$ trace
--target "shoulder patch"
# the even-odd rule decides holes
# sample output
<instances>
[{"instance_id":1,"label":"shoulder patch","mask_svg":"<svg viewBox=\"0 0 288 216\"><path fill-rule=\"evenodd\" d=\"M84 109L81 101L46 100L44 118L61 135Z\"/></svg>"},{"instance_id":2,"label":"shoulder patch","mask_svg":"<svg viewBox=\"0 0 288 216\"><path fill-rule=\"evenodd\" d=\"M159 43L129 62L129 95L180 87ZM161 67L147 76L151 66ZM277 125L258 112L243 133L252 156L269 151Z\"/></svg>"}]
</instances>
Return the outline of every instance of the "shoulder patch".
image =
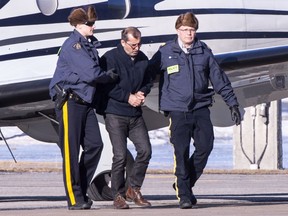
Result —
<instances>
[{"instance_id":1,"label":"shoulder patch","mask_svg":"<svg viewBox=\"0 0 288 216\"><path fill-rule=\"evenodd\" d=\"M77 50L82 48L80 43L77 43L73 45L73 48L77 49Z\"/></svg>"}]
</instances>

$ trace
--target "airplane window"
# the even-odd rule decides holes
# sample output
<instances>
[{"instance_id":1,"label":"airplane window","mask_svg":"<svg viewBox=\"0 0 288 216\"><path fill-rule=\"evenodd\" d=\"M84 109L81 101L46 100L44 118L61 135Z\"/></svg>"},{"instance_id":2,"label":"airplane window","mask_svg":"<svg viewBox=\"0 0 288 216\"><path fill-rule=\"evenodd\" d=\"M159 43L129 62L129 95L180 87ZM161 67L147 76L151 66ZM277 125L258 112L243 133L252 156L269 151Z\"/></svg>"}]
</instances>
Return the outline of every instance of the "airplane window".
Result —
<instances>
[{"instance_id":1,"label":"airplane window","mask_svg":"<svg viewBox=\"0 0 288 216\"><path fill-rule=\"evenodd\" d=\"M130 0L108 0L108 5L110 13L113 17L120 19L123 19L129 14L130 10Z\"/></svg>"},{"instance_id":2,"label":"airplane window","mask_svg":"<svg viewBox=\"0 0 288 216\"><path fill-rule=\"evenodd\" d=\"M1 8L9 2L11 0L0 0L0 8Z\"/></svg>"},{"instance_id":3,"label":"airplane window","mask_svg":"<svg viewBox=\"0 0 288 216\"><path fill-rule=\"evenodd\" d=\"M58 0L36 0L37 4L38 7L42 14L47 15L45 16L49 16L53 14L54 14L58 7Z\"/></svg>"}]
</instances>

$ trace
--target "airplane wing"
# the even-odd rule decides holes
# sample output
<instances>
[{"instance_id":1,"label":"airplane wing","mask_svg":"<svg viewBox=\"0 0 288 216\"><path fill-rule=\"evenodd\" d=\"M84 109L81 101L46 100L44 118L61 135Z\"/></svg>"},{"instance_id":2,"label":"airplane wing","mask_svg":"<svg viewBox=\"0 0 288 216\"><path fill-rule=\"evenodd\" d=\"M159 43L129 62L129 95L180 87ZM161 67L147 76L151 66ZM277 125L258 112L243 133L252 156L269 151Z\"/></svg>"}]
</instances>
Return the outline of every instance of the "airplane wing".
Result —
<instances>
[{"instance_id":1,"label":"airplane wing","mask_svg":"<svg viewBox=\"0 0 288 216\"><path fill-rule=\"evenodd\" d=\"M282 99L288 97L287 87L288 89L288 63L287 58L288 50L288 46L280 46L278 47L264 48L260 49L248 50L224 54L220 54L216 56L219 63L224 70L228 75L238 99L239 103L242 108L253 106L260 104ZM211 109L212 122L216 126L228 126L233 125L230 115L230 111L217 94L215 98L215 103Z\"/></svg>"},{"instance_id":2,"label":"airplane wing","mask_svg":"<svg viewBox=\"0 0 288 216\"><path fill-rule=\"evenodd\" d=\"M48 87L51 79L50 79L45 79L9 84L4 85L0 85L0 127L7 126L17 126L24 132L35 139L46 142L58 143L57 125L57 121L55 120L54 103L50 100L49 91Z\"/></svg>"},{"instance_id":3,"label":"airplane wing","mask_svg":"<svg viewBox=\"0 0 288 216\"><path fill-rule=\"evenodd\" d=\"M228 75L242 108L243 108L288 97L288 62L287 58L288 54L288 46L275 47L259 49L248 50L236 52L219 54L215 56L220 65ZM17 126L24 132L35 139L47 142L57 142L58 138L57 131L57 123L54 110L54 105L49 96L48 87L50 79L37 80L13 84L0 85L0 126ZM156 81L152 90L148 96L143 110L148 129L151 130L163 127L168 126L168 119L159 113L158 104L158 84ZM233 125L231 118L229 109L220 97L216 94L215 102L211 108L211 116L214 126L229 126ZM102 123L103 119L99 118Z\"/></svg>"}]
</instances>

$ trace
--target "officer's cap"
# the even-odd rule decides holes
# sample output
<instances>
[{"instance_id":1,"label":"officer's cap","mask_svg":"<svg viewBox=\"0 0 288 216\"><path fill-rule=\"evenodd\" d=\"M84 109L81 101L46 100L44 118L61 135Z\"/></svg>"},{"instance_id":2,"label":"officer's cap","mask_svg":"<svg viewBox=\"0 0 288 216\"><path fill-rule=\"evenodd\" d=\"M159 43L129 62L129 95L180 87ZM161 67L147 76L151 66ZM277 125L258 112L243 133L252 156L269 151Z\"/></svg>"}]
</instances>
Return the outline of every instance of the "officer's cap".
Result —
<instances>
[{"instance_id":1,"label":"officer's cap","mask_svg":"<svg viewBox=\"0 0 288 216\"><path fill-rule=\"evenodd\" d=\"M188 26L194 28L196 30L197 30L199 25L198 20L195 15L191 12L186 12L188 13L182 14L177 18L175 25L175 28L178 29L182 26Z\"/></svg>"},{"instance_id":2,"label":"officer's cap","mask_svg":"<svg viewBox=\"0 0 288 216\"><path fill-rule=\"evenodd\" d=\"M68 20L72 26L76 26L78 24L84 24L88 22L92 23L96 21L97 20L97 16L96 11L94 7L90 5L91 6L88 6L76 8L73 9L68 17Z\"/></svg>"}]
</instances>

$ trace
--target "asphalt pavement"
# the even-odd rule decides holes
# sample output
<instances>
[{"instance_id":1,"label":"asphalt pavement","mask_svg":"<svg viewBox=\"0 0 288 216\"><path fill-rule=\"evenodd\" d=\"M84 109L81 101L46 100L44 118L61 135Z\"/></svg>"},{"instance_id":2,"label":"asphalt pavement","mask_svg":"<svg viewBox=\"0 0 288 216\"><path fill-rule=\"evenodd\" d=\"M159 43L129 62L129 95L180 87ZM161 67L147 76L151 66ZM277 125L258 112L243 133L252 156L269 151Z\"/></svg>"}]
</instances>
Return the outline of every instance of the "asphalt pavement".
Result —
<instances>
[{"instance_id":1,"label":"asphalt pavement","mask_svg":"<svg viewBox=\"0 0 288 216\"><path fill-rule=\"evenodd\" d=\"M152 207L148 208L142 208L130 203L130 209L126 210L119 210L113 209L112 201L95 201L91 210L72 211L67 209L62 178L62 173L58 171L46 171L36 172L27 170L20 172L14 172L0 171L0 215L10 216L29 216L33 215L42 216L89 215L105 216L115 215L119 216L126 215L148 216L191 215L195 216L202 215L224 215L234 216L263 215L275 216L288 214L288 175L287 171L267 172L228 172L224 171L220 172L205 172L201 177L193 190L199 202L191 209L179 209L178 203L172 185L174 177L171 173L149 172L146 177L142 190L143 196L152 203Z\"/></svg>"}]
</instances>

